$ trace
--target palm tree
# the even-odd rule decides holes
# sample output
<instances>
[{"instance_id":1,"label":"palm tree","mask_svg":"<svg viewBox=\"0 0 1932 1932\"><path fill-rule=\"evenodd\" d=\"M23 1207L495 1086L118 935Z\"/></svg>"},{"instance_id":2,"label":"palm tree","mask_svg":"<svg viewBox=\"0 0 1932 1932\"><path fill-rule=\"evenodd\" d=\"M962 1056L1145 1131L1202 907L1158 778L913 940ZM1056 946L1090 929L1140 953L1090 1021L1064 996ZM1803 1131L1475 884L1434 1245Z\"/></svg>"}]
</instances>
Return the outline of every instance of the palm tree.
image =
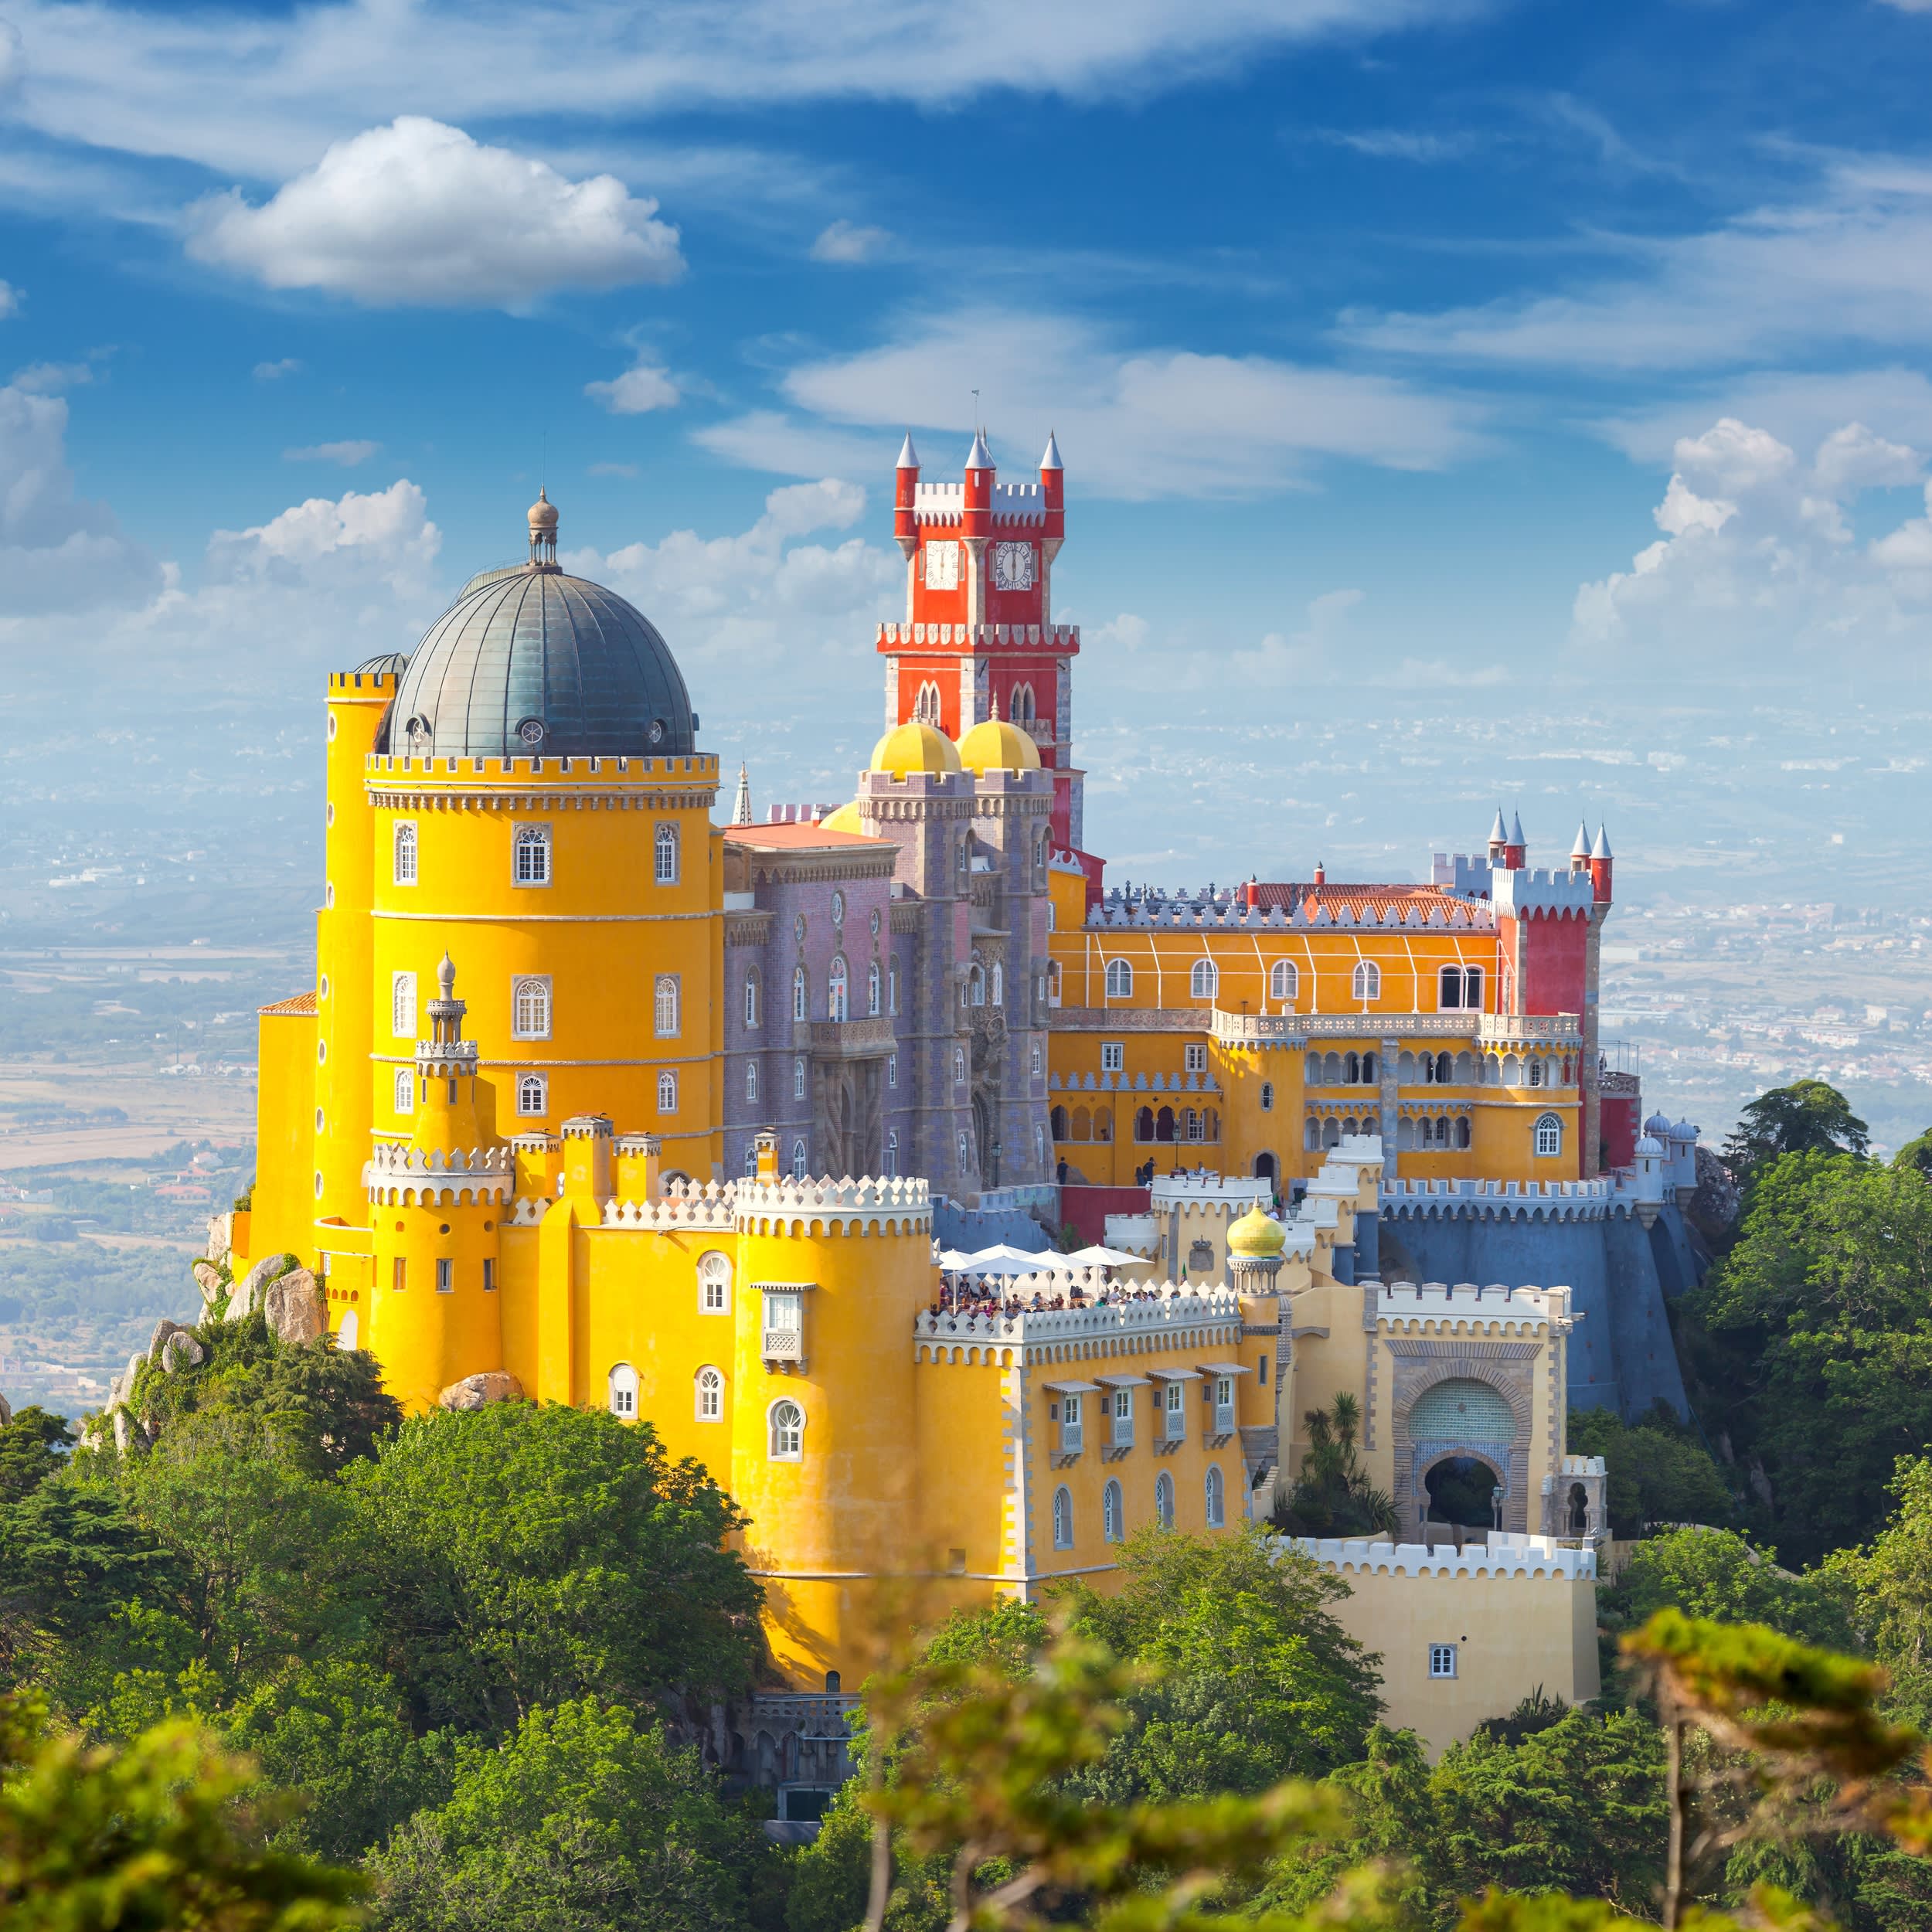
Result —
<instances>
[{"instance_id":1,"label":"palm tree","mask_svg":"<svg viewBox=\"0 0 1932 1932\"><path fill-rule=\"evenodd\" d=\"M1375 1487L1359 1461L1355 1445L1360 1424L1360 1407L1355 1396L1338 1393L1328 1410L1311 1410L1305 1413L1309 1446L1292 1488L1273 1513L1277 1527L1288 1533L1319 1537L1394 1536L1399 1526L1396 1505L1388 1492Z\"/></svg>"}]
</instances>

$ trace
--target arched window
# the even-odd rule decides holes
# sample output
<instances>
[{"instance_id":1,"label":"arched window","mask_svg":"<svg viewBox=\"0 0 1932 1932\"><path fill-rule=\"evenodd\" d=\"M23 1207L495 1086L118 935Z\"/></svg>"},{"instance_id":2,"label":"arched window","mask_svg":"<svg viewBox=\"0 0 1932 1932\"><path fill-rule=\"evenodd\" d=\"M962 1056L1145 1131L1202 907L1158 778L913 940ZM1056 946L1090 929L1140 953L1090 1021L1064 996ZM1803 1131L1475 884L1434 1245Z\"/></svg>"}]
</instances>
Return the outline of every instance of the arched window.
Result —
<instances>
[{"instance_id":1,"label":"arched window","mask_svg":"<svg viewBox=\"0 0 1932 1932\"><path fill-rule=\"evenodd\" d=\"M552 1019L551 981L548 977L526 976L515 980L513 988L513 1032L516 1038L530 1039L547 1039L550 1034Z\"/></svg>"},{"instance_id":2,"label":"arched window","mask_svg":"<svg viewBox=\"0 0 1932 1932\"><path fill-rule=\"evenodd\" d=\"M1030 1049L1029 1073L1033 1077L1039 1077L1043 1072L1043 1056L1042 1047L1036 1040Z\"/></svg>"},{"instance_id":3,"label":"arched window","mask_svg":"<svg viewBox=\"0 0 1932 1932\"><path fill-rule=\"evenodd\" d=\"M743 1162L743 1172L746 1178L755 1178L757 1172L757 1148L754 1141L747 1145Z\"/></svg>"},{"instance_id":4,"label":"arched window","mask_svg":"<svg viewBox=\"0 0 1932 1932\"><path fill-rule=\"evenodd\" d=\"M1104 1539L1110 1543L1118 1543L1124 1538L1124 1500L1121 1486L1117 1480L1109 1480L1104 1488L1103 1495L1103 1526Z\"/></svg>"},{"instance_id":5,"label":"arched window","mask_svg":"<svg viewBox=\"0 0 1932 1932\"><path fill-rule=\"evenodd\" d=\"M393 835L393 877L395 885L413 885L417 882L417 827L413 821L403 821L395 823Z\"/></svg>"},{"instance_id":6,"label":"arched window","mask_svg":"<svg viewBox=\"0 0 1932 1932\"><path fill-rule=\"evenodd\" d=\"M695 1379L696 1418L699 1423L722 1421L725 1378L716 1366L701 1367Z\"/></svg>"},{"instance_id":7,"label":"arched window","mask_svg":"<svg viewBox=\"0 0 1932 1932\"><path fill-rule=\"evenodd\" d=\"M755 1060L747 1063L745 1083L745 1100L749 1104L756 1104L758 1099L758 1063Z\"/></svg>"},{"instance_id":8,"label":"arched window","mask_svg":"<svg viewBox=\"0 0 1932 1932\"><path fill-rule=\"evenodd\" d=\"M401 1114L413 1111L415 1083L413 1073L408 1068L398 1068L396 1073L394 1085L394 1110Z\"/></svg>"},{"instance_id":9,"label":"arched window","mask_svg":"<svg viewBox=\"0 0 1932 1932\"><path fill-rule=\"evenodd\" d=\"M1440 969L1439 978L1439 1009L1446 1011L1460 1010L1462 1007L1464 995L1464 976L1460 966L1446 966Z\"/></svg>"},{"instance_id":10,"label":"arched window","mask_svg":"<svg viewBox=\"0 0 1932 1932\"><path fill-rule=\"evenodd\" d=\"M875 959L869 964L867 983L867 1012L871 1017L880 1015L882 1000L882 975L879 962Z\"/></svg>"},{"instance_id":11,"label":"arched window","mask_svg":"<svg viewBox=\"0 0 1932 1932\"><path fill-rule=\"evenodd\" d=\"M956 1134L956 1151L957 1168L962 1174L971 1171L971 1155L968 1134L961 1129Z\"/></svg>"},{"instance_id":12,"label":"arched window","mask_svg":"<svg viewBox=\"0 0 1932 1932\"><path fill-rule=\"evenodd\" d=\"M886 1137L884 1152L885 1172L888 1177L896 1177L899 1172L899 1138L896 1130L889 1130Z\"/></svg>"},{"instance_id":13,"label":"arched window","mask_svg":"<svg viewBox=\"0 0 1932 1932\"><path fill-rule=\"evenodd\" d=\"M1554 1114L1547 1114L1538 1118L1534 1130L1534 1151L1536 1156L1546 1158L1561 1155L1563 1140L1563 1126L1560 1118Z\"/></svg>"},{"instance_id":14,"label":"arched window","mask_svg":"<svg viewBox=\"0 0 1932 1932\"><path fill-rule=\"evenodd\" d=\"M1540 1087L1545 1084L1545 1064L1540 1058L1532 1057L1527 1061L1527 1084L1532 1087Z\"/></svg>"},{"instance_id":15,"label":"arched window","mask_svg":"<svg viewBox=\"0 0 1932 1932\"><path fill-rule=\"evenodd\" d=\"M760 1024L760 981L756 968L747 971L743 984L743 1025L747 1030L757 1029Z\"/></svg>"},{"instance_id":16,"label":"arched window","mask_svg":"<svg viewBox=\"0 0 1932 1932\"><path fill-rule=\"evenodd\" d=\"M678 1104L678 1076L675 1072L666 1071L659 1073L658 1079L658 1109L661 1114L675 1114Z\"/></svg>"},{"instance_id":17,"label":"arched window","mask_svg":"<svg viewBox=\"0 0 1932 1932\"><path fill-rule=\"evenodd\" d=\"M1274 1103L1274 1089L1272 1083L1264 1081L1260 1090L1260 1104L1261 1111L1264 1112L1272 1111Z\"/></svg>"},{"instance_id":18,"label":"arched window","mask_svg":"<svg viewBox=\"0 0 1932 1932\"><path fill-rule=\"evenodd\" d=\"M550 828L546 825L526 825L518 826L514 835L513 881L519 886L546 885L550 883Z\"/></svg>"},{"instance_id":19,"label":"arched window","mask_svg":"<svg viewBox=\"0 0 1932 1932\"><path fill-rule=\"evenodd\" d=\"M843 955L835 956L829 971L828 1001L828 1018L835 1022L844 1022L849 1017L848 969Z\"/></svg>"},{"instance_id":20,"label":"arched window","mask_svg":"<svg viewBox=\"0 0 1932 1932\"><path fill-rule=\"evenodd\" d=\"M803 1058L794 1060L793 1070L793 1097L795 1101L806 1098L807 1077L806 1063Z\"/></svg>"},{"instance_id":21,"label":"arched window","mask_svg":"<svg viewBox=\"0 0 1932 1932\"><path fill-rule=\"evenodd\" d=\"M928 682L921 685L916 700L913 713L914 720L937 726L942 723L942 701L937 683Z\"/></svg>"},{"instance_id":22,"label":"arched window","mask_svg":"<svg viewBox=\"0 0 1932 1932\"><path fill-rule=\"evenodd\" d=\"M1354 997L1359 1000L1370 1001L1380 998L1380 972L1379 966L1372 961L1361 961L1355 967L1352 984Z\"/></svg>"},{"instance_id":23,"label":"arched window","mask_svg":"<svg viewBox=\"0 0 1932 1932\"><path fill-rule=\"evenodd\" d=\"M1361 1063L1359 1056L1352 1049L1344 1055L1342 1067L1342 1082L1347 1084L1359 1083L1361 1077Z\"/></svg>"},{"instance_id":24,"label":"arched window","mask_svg":"<svg viewBox=\"0 0 1932 1932\"><path fill-rule=\"evenodd\" d=\"M392 978L392 1034L397 1039L413 1040L417 1037L416 977L413 972L396 972Z\"/></svg>"},{"instance_id":25,"label":"arched window","mask_svg":"<svg viewBox=\"0 0 1932 1932\"><path fill-rule=\"evenodd\" d=\"M701 1312L709 1314L729 1313L732 1269L729 1259L722 1253L713 1250L700 1257L697 1270Z\"/></svg>"},{"instance_id":26,"label":"arched window","mask_svg":"<svg viewBox=\"0 0 1932 1932\"><path fill-rule=\"evenodd\" d=\"M1097 1111L1095 1114L1094 1137L1096 1141L1111 1144L1112 1138L1112 1116L1110 1111L1102 1109Z\"/></svg>"},{"instance_id":27,"label":"arched window","mask_svg":"<svg viewBox=\"0 0 1932 1932\"><path fill-rule=\"evenodd\" d=\"M804 1415L799 1404L787 1398L774 1402L768 1413L769 1451L771 1460L794 1461L801 1460Z\"/></svg>"},{"instance_id":28,"label":"arched window","mask_svg":"<svg viewBox=\"0 0 1932 1932\"><path fill-rule=\"evenodd\" d=\"M1467 1150L1471 1147L1472 1137L1471 1121L1465 1117L1458 1119L1456 1124L1455 1145L1458 1149Z\"/></svg>"},{"instance_id":29,"label":"arched window","mask_svg":"<svg viewBox=\"0 0 1932 1932\"><path fill-rule=\"evenodd\" d=\"M1191 995L1196 998L1211 998L1215 996L1218 988L1218 973L1213 960L1204 958L1196 961L1192 966L1190 979Z\"/></svg>"},{"instance_id":30,"label":"arched window","mask_svg":"<svg viewBox=\"0 0 1932 1932\"><path fill-rule=\"evenodd\" d=\"M1155 1129L1155 1119L1151 1107L1144 1105L1136 1111L1134 1117L1134 1138L1138 1142L1146 1143L1153 1141Z\"/></svg>"},{"instance_id":31,"label":"arched window","mask_svg":"<svg viewBox=\"0 0 1932 1932\"><path fill-rule=\"evenodd\" d=\"M656 825L654 837L654 873L655 882L661 885L678 883L679 874L679 832L675 822L661 821Z\"/></svg>"},{"instance_id":32,"label":"arched window","mask_svg":"<svg viewBox=\"0 0 1932 1932\"><path fill-rule=\"evenodd\" d=\"M1291 1002L1298 997L1298 973L1294 963L1285 959L1275 961L1270 970L1270 997L1280 1002Z\"/></svg>"},{"instance_id":33,"label":"arched window","mask_svg":"<svg viewBox=\"0 0 1932 1932\"><path fill-rule=\"evenodd\" d=\"M610 1370L607 1379L609 1411L622 1418L634 1418L638 1411L638 1377L631 1365L620 1362Z\"/></svg>"},{"instance_id":34,"label":"arched window","mask_svg":"<svg viewBox=\"0 0 1932 1932\"><path fill-rule=\"evenodd\" d=\"M1073 1546L1073 1502L1069 1490L1063 1485L1056 1490L1053 1502L1053 1547L1058 1549L1071 1549Z\"/></svg>"},{"instance_id":35,"label":"arched window","mask_svg":"<svg viewBox=\"0 0 1932 1932\"><path fill-rule=\"evenodd\" d=\"M522 1117L539 1117L547 1112L547 1082L543 1076L527 1073L519 1080L517 1088L517 1113Z\"/></svg>"},{"instance_id":36,"label":"arched window","mask_svg":"<svg viewBox=\"0 0 1932 1932\"><path fill-rule=\"evenodd\" d=\"M1070 1138L1069 1115L1064 1106L1056 1105L1050 1110L1049 1126L1053 1138L1057 1141L1065 1141Z\"/></svg>"},{"instance_id":37,"label":"arched window","mask_svg":"<svg viewBox=\"0 0 1932 1932\"><path fill-rule=\"evenodd\" d=\"M976 960L970 965L968 981L969 1005L975 1006L983 1006L986 1002L986 981L984 969Z\"/></svg>"},{"instance_id":38,"label":"arched window","mask_svg":"<svg viewBox=\"0 0 1932 1932\"><path fill-rule=\"evenodd\" d=\"M955 1046L952 1070L955 1084L963 1084L966 1080L967 1058L964 1048Z\"/></svg>"},{"instance_id":39,"label":"arched window","mask_svg":"<svg viewBox=\"0 0 1932 1932\"><path fill-rule=\"evenodd\" d=\"M1004 977L1002 964L996 961L992 967L990 975L990 1003L995 1008L1004 1006Z\"/></svg>"},{"instance_id":40,"label":"arched window","mask_svg":"<svg viewBox=\"0 0 1932 1932\"><path fill-rule=\"evenodd\" d=\"M1304 1138L1305 1150L1310 1151L1318 1151L1321 1145L1321 1124L1318 1120L1311 1117L1306 1123Z\"/></svg>"},{"instance_id":41,"label":"arched window","mask_svg":"<svg viewBox=\"0 0 1932 1932\"><path fill-rule=\"evenodd\" d=\"M1472 966L1465 968L1464 973L1464 1004L1465 1010L1480 1010L1482 1005L1482 968Z\"/></svg>"},{"instance_id":42,"label":"arched window","mask_svg":"<svg viewBox=\"0 0 1932 1932\"><path fill-rule=\"evenodd\" d=\"M1133 971L1130 963L1124 959L1114 959L1107 962L1105 975L1105 990L1107 996L1111 998L1124 998L1131 996L1133 988Z\"/></svg>"},{"instance_id":43,"label":"arched window","mask_svg":"<svg viewBox=\"0 0 1932 1932\"><path fill-rule=\"evenodd\" d=\"M1360 1080L1366 1084L1376 1084L1379 1079L1379 1063L1377 1054L1372 1051L1364 1054L1361 1063Z\"/></svg>"},{"instance_id":44,"label":"arched window","mask_svg":"<svg viewBox=\"0 0 1932 1932\"><path fill-rule=\"evenodd\" d=\"M895 958L889 962L888 971L888 981L889 1010L893 1015L897 1015L900 1010L900 975L897 960Z\"/></svg>"},{"instance_id":45,"label":"arched window","mask_svg":"<svg viewBox=\"0 0 1932 1932\"><path fill-rule=\"evenodd\" d=\"M1010 695L1009 716L1014 723L1023 724L1034 723L1036 701L1033 689L1029 682L1014 686Z\"/></svg>"},{"instance_id":46,"label":"arched window","mask_svg":"<svg viewBox=\"0 0 1932 1932\"><path fill-rule=\"evenodd\" d=\"M791 1176L794 1181L801 1181L806 1178L807 1168L807 1148L805 1141L801 1138L794 1140L791 1156Z\"/></svg>"},{"instance_id":47,"label":"arched window","mask_svg":"<svg viewBox=\"0 0 1932 1932\"><path fill-rule=\"evenodd\" d=\"M1225 1526L1225 1481L1221 1471L1218 1465L1210 1465L1205 1475L1205 1522L1209 1528Z\"/></svg>"},{"instance_id":48,"label":"arched window","mask_svg":"<svg viewBox=\"0 0 1932 1932\"><path fill-rule=\"evenodd\" d=\"M805 969L802 963L794 968L793 983L793 1019L795 1023L808 1020L808 984Z\"/></svg>"},{"instance_id":49,"label":"arched window","mask_svg":"<svg viewBox=\"0 0 1932 1932\"><path fill-rule=\"evenodd\" d=\"M655 975L654 1024L657 1038L675 1038L679 1035L681 1020L680 976L669 973Z\"/></svg>"}]
</instances>

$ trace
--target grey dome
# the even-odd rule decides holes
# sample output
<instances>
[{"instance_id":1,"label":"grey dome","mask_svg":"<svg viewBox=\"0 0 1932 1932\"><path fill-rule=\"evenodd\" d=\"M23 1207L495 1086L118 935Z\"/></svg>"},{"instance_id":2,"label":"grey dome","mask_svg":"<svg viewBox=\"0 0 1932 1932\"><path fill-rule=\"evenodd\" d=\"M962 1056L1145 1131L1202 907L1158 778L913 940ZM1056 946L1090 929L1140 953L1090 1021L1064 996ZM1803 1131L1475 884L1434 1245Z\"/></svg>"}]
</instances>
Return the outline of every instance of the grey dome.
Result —
<instances>
[{"instance_id":1,"label":"grey dome","mask_svg":"<svg viewBox=\"0 0 1932 1932\"><path fill-rule=\"evenodd\" d=\"M373 656L355 667L354 675L376 674L400 675L406 668L409 661L407 656L401 653L390 652Z\"/></svg>"},{"instance_id":2,"label":"grey dome","mask_svg":"<svg viewBox=\"0 0 1932 1932\"><path fill-rule=\"evenodd\" d=\"M410 658L388 719L387 749L472 757L672 755L692 752L696 725L682 676L662 636L631 604L609 590L540 563L479 577L430 628Z\"/></svg>"}]
</instances>

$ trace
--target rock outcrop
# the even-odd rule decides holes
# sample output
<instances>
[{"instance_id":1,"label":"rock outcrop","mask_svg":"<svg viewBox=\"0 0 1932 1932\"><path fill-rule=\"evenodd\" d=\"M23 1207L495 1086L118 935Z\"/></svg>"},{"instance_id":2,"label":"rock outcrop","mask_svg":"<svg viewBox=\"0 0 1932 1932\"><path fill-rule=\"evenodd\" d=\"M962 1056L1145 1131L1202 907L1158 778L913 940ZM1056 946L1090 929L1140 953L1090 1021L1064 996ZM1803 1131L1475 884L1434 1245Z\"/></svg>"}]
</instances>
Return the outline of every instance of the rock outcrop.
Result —
<instances>
[{"instance_id":1,"label":"rock outcrop","mask_svg":"<svg viewBox=\"0 0 1932 1932\"><path fill-rule=\"evenodd\" d=\"M10 1424L12 1419L12 1413L10 1406L4 1396L0 1396L0 1427Z\"/></svg>"},{"instance_id":2,"label":"rock outcrop","mask_svg":"<svg viewBox=\"0 0 1932 1932\"><path fill-rule=\"evenodd\" d=\"M164 1343L160 1363L164 1373L171 1375L188 1368L200 1366L206 1359L206 1352L201 1342L187 1329L178 1328Z\"/></svg>"},{"instance_id":3,"label":"rock outcrop","mask_svg":"<svg viewBox=\"0 0 1932 1932\"><path fill-rule=\"evenodd\" d=\"M231 1213L209 1216L207 1224L207 1240L204 1252L207 1260L216 1264L225 1264L231 1252L233 1218Z\"/></svg>"},{"instance_id":4,"label":"rock outcrop","mask_svg":"<svg viewBox=\"0 0 1932 1932\"><path fill-rule=\"evenodd\" d=\"M298 1267L274 1278L261 1292L261 1307L271 1332L286 1346L311 1345L327 1328L326 1314L320 1287L312 1271Z\"/></svg>"},{"instance_id":5,"label":"rock outcrop","mask_svg":"<svg viewBox=\"0 0 1932 1932\"><path fill-rule=\"evenodd\" d=\"M198 1260L192 1264L191 1273L200 1294L204 1308L216 1308L224 1304L230 1291L230 1283L219 1268L207 1260Z\"/></svg>"},{"instance_id":6,"label":"rock outcrop","mask_svg":"<svg viewBox=\"0 0 1932 1932\"><path fill-rule=\"evenodd\" d=\"M496 1402L524 1400L524 1389L517 1377L506 1372L485 1372L464 1378L442 1389L438 1399L440 1407L459 1412L477 1409Z\"/></svg>"},{"instance_id":7,"label":"rock outcrop","mask_svg":"<svg viewBox=\"0 0 1932 1932\"><path fill-rule=\"evenodd\" d=\"M239 1320L263 1306L265 1291L270 1283L295 1265L292 1257L278 1253L259 1260L233 1288L228 1304L227 1319Z\"/></svg>"}]
</instances>

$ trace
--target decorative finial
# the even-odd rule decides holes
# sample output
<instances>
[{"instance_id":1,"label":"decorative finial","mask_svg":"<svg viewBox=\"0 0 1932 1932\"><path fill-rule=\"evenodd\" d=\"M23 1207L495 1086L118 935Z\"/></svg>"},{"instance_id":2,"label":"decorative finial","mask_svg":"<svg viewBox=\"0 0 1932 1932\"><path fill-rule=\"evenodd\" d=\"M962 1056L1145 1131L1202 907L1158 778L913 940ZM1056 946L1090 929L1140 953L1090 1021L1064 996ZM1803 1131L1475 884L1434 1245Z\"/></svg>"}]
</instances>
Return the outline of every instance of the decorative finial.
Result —
<instances>
[{"instance_id":1,"label":"decorative finial","mask_svg":"<svg viewBox=\"0 0 1932 1932\"><path fill-rule=\"evenodd\" d=\"M539 498L527 512L529 539L529 563L534 567L556 567L559 513L548 499L546 488L540 485Z\"/></svg>"},{"instance_id":2,"label":"decorative finial","mask_svg":"<svg viewBox=\"0 0 1932 1932\"><path fill-rule=\"evenodd\" d=\"M1000 716L998 699L996 692L991 696L990 717L994 723L998 721Z\"/></svg>"},{"instance_id":3,"label":"decorative finial","mask_svg":"<svg viewBox=\"0 0 1932 1932\"><path fill-rule=\"evenodd\" d=\"M441 998L446 1001L453 998L456 971L453 961L447 951L437 968L437 979Z\"/></svg>"},{"instance_id":4,"label":"decorative finial","mask_svg":"<svg viewBox=\"0 0 1932 1932\"><path fill-rule=\"evenodd\" d=\"M751 798L747 765L741 762L732 823L737 825L749 825L753 823Z\"/></svg>"}]
</instances>

